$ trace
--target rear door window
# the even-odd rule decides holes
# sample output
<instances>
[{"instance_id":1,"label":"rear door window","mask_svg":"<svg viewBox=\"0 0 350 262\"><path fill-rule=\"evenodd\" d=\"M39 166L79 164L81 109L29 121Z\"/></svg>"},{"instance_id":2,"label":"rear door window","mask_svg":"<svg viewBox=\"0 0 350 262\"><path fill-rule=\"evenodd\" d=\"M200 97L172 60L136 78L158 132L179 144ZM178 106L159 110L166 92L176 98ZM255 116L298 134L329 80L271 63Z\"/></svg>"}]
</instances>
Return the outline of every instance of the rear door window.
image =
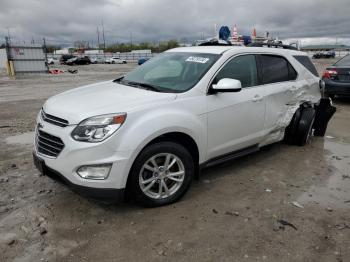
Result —
<instances>
[{"instance_id":1,"label":"rear door window","mask_svg":"<svg viewBox=\"0 0 350 262\"><path fill-rule=\"evenodd\" d=\"M308 56L306 56L298 55L293 57L300 63L310 72L314 75L318 77L319 76L317 71L314 65Z\"/></svg>"},{"instance_id":2,"label":"rear door window","mask_svg":"<svg viewBox=\"0 0 350 262\"><path fill-rule=\"evenodd\" d=\"M293 67L289 62L286 63L288 63L289 79L290 80L295 80L297 77L297 73L295 69Z\"/></svg>"},{"instance_id":3,"label":"rear door window","mask_svg":"<svg viewBox=\"0 0 350 262\"><path fill-rule=\"evenodd\" d=\"M262 83L264 84L268 84L286 81L295 80L297 77L297 73L290 63L283 57L275 55L260 55L260 61L262 77Z\"/></svg>"}]
</instances>

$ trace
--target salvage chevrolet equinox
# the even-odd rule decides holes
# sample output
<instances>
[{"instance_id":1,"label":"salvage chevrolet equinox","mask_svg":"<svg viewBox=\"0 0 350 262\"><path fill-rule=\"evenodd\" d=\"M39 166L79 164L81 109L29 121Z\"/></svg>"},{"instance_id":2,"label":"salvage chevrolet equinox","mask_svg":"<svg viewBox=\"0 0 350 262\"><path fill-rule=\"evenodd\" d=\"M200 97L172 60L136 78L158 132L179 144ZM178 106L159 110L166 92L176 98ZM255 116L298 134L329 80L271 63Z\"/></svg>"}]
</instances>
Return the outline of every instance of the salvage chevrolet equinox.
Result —
<instances>
[{"instance_id":1,"label":"salvage chevrolet equinox","mask_svg":"<svg viewBox=\"0 0 350 262\"><path fill-rule=\"evenodd\" d=\"M172 49L153 58L122 77L115 80L80 87L49 98L38 113L33 156L36 166L43 174L60 179L77 191L96 198L109 199L119 199L126 194L141 205L154 207L172 203L180 199L190 187L192 181L203 168L253 152L266 145L284 140L290 144L305 145L317 128L317 111L321 99L320 80L314 67L305 53L299 51L274 48L218 46L199 46Z\"/></svg>"}]
</instances>

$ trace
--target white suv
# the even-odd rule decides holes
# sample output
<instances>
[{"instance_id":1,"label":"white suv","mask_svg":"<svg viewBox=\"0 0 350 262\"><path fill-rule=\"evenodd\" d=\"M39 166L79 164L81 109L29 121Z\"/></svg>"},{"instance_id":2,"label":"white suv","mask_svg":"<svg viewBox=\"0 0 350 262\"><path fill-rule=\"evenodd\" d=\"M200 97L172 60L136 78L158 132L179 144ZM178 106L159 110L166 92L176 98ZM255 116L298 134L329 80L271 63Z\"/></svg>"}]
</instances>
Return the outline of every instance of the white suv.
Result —
<instances>
[{"instance_id":1,"label":"white suv","mask_svg":"<svg viewBox=\"0 0 350 262\"><path fill-rule=\"evenodd\" d=\"M317 105L321 97L318 77L306 54L298 51L273 48L250 47L208 46L198 47L176 48L163 53L118 79L90 85L71 90L55 96L47 100L37 118L34 159L36 165L44 174L61 179L78 191L99 198L118 199L126 193L140 204L147 206L159 206L177 201L188 189L193 178L197 176L202 168L241 156L257 150L261 147L284 139L291 144L305 145L312 133Z\"/></svg>"}]
</instances>

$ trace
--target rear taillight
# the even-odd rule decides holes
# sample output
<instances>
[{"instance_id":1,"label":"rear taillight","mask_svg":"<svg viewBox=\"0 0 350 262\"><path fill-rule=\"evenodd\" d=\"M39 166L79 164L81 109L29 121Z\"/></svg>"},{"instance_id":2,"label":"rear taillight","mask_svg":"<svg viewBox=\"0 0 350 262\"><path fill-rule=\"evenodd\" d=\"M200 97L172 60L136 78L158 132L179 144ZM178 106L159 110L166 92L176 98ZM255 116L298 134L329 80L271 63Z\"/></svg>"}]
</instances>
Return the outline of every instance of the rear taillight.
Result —
<instances>
[{"instance_id":1,"label":"rear taillight","mask_svg":"<svg viewBox=\"0 0 350 262\"><path fill-rule=\"evenodd\" d=\"M322 78L330 79L335 76L337 75L337 71L333 69L326 69L323 74Z\"/></svg>"}]
</instances>

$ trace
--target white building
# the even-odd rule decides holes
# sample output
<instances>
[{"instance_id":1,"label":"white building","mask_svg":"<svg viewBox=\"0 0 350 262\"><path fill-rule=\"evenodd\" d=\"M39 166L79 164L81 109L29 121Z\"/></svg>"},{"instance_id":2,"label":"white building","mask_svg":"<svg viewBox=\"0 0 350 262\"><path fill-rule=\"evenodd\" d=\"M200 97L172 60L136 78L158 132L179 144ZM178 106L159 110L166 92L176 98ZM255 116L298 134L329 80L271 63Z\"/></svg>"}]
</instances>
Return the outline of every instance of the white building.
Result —
<instances>
[{"instance_id":1,"label":"white building","mask_svg":"<svg viewBox=\"0 0 350 262\"><path fill-rule=\"evenodd\" d=\"M103 55L104 54L104 50L86 50L85 49L84 54L89 55L97 55L99 54Z\"/></svg>"},{"instance_id":2,"label":"white building","mask_svg":"<svg viewBox=\"0 0 350 262\"><path fill-rule=\"evenodd\" d=\"M64 48L60 50L56 50L55 49L54 54L61 55L66 54L70 54L69 49L70 48Z\"/></svg>"}]
</instances>

